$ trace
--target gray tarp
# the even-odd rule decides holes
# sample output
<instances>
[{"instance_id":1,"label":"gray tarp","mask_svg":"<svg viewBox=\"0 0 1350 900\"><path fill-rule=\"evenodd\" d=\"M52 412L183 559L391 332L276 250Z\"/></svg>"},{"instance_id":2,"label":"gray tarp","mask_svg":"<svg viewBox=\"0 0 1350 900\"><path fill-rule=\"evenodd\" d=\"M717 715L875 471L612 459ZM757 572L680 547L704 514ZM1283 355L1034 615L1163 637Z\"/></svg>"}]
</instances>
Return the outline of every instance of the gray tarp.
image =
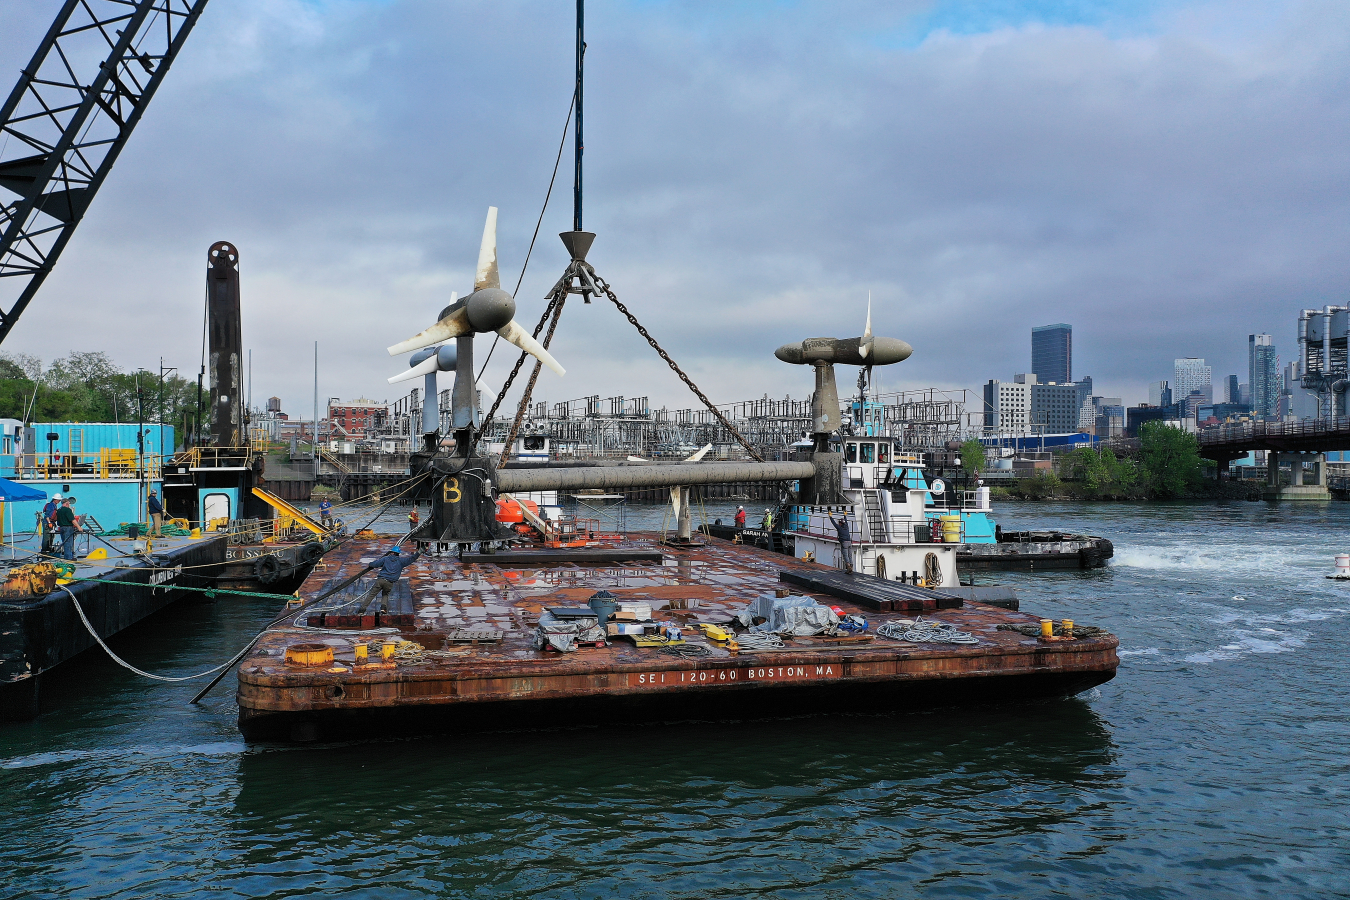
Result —
<instances>
[{"instance_id":1,"label":"gray tarp","mask_svg":"<svg viewBox=\"0 0 1350 900\"><path fill-rule=\"evenodd\" d=\"M837 633L839 618L833 610L807 597L797 596L781 598L766 594L759 597L738 613L736 618L744 626L754 631L798 636L829 635ZM756 626L752 624L755 619L766 619L764 623Z\"/></svg>"},{"instance_id":2,"label":"gray tarp","mask_svg":"<svg viewBox=\"0 0 1350 900\"><path fill-rule=\"evenodd\" d=\"M560 652L571 652L575 650L577 642L589 643L606 640L605 630L599 626L598 617L582 617L565 621L558 619L546 610L541 615L532 643L532 649L541 650L550 645Z\"/></svg>"}]
</instances>

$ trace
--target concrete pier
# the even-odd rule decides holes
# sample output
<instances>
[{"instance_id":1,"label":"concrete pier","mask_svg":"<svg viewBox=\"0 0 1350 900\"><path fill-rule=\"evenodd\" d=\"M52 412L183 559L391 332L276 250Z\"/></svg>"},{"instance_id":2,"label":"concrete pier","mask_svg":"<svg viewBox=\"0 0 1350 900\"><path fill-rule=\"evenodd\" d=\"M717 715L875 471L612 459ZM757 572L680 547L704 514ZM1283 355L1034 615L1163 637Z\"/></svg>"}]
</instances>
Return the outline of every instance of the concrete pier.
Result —
<instances>
[{"instance_id":1,"label":"concrete pier","mask_svg":"<svg viewBox=\"0 0 1350 900\"><path fill-rule=\"evenodd\" d=\"M1332 497L1327 485L1327 470L1325 454L1268 451L1267 484L1262 499L1281 501L1330 501ZM1280 485L1280 466L1283 461L1291 465L1290 485ZM1313 468L1310 482L1305 476L1305 468L1310 463Z\"/></svg>"}]
</instances>

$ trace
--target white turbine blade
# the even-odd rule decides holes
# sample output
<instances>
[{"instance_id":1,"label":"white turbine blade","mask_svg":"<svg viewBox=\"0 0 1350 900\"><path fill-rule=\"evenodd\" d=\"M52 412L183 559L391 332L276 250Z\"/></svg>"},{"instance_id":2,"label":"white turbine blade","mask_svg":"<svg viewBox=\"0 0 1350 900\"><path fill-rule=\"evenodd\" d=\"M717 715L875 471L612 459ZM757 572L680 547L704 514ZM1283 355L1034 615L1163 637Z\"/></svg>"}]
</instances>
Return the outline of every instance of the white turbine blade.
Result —
<instances>
[{"instance_id":1,"label":"white turbine blade","mask_svg":"<svg viewBox=\"0 0 1350 900\"><path fill-rule=\"evenodd\" d=\"M699 450L687 457L685 461L688 462L697 462L702 460L707 453L711 450L713 445L709 443Z\"/></svg>"},{"instance_id":2,"label":"white turbine blade","mask_svg":"<svg viewBox=\"0 0 1350 900\"><path fill-rule=\"evenodd\" d=\"M631 455L627 455L627 461L632 462L646 462L650 461L645 458L639 456Z\"/></svg>"},{"instance_id":3,"label":"white turbine blade","mask_svg":"<svg viewBox=\"0 0 1350 900\"><path fill-rule=\"evenodd\" d=\"M674 516L678 522L681 510L680 496L681 497L681 487L671 487L670 492L671 500L674 511Z\"/></svg>"},{"instance_id":4,"label":"white turbine blade","mask_svg":"<svg viewBox=\"0 0 1350 900\"><path fill-rule=\"evenodd\" d=\"M514 321L496 332L504 339L533 356L560 376L565 375L565 370L549 353L546 349L533 338L531 334Z\"/></svg>"},{"instance_id":5,"label":"white turbine blade","mask_svg":"<svg viewBox=\"0 0 1350 900\"><path fill-rule=\"evenodd\" d=\"M437 362L437 357L434 355L418 364L408 369L402 373L388 379L388 383L393 384L438 371Z\"/></svg>"},{"instance_id":6,"label":"white turbine blade","mask_svg":"<svg viewBox=\"0 0 1350 900\"><path fill-rule=\"evenodd\" d=\"M871 293L869 292L866 322L864 332L859 342L859 356L865 359L869 356L871 351L873 338L871 322Z\"/></svg>"},{"instance_id":7,"label":"white turbine blade","mask_svg":"<svg viewBox=\"0 0 1350 900\"><path fill-rule=\"evenodd\" d=\"M494 401L497 396L495 392L480 380L476 384L478 390L482 392L485 400Z\"/></svg>"},{"instance_id":8,"label":"white turbine blade","mask_svg":"<svg viewBox=\"0 0 1350 900\"><path fill-rule=\"evenodd\" d=\"M497 244L496 235L498 211L496 207L489 207L483 233L475 279L475 291L487 288L501 288L497 259Z\"/></svg>"},{"instance_id":9,"label":"white turbine blade","mask_svg":"<svg viewBox=\"0 0 1350 900\"><path fill-rule=\"evenodd\" d=\"M434 325L411 338L387 348L391 356L419 349L457 337L470 334L472 330L468 318L467 307L461 307Z\"/></svg>"}]
</instances>

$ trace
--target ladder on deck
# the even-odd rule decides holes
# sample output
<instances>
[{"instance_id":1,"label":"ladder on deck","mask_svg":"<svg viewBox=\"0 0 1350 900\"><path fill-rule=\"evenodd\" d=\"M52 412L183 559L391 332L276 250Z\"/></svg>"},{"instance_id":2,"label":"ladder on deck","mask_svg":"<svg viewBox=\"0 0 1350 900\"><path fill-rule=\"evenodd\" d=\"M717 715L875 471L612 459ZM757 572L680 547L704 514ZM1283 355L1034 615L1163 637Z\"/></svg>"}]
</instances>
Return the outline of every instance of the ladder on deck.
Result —
<instances>
[{"instance_id":1,"label":"ladder on deck","mask_svg":"<svg viewBox=\"0 0 1350 900\"><path fill-rule=\"evenodd\" d=\"M865 490L863 494L864 504L869 534L869 539L873 542L882 543L888 541L886 526L880 507L880 503L877 490Z\"/></svg>"}]
</instances>

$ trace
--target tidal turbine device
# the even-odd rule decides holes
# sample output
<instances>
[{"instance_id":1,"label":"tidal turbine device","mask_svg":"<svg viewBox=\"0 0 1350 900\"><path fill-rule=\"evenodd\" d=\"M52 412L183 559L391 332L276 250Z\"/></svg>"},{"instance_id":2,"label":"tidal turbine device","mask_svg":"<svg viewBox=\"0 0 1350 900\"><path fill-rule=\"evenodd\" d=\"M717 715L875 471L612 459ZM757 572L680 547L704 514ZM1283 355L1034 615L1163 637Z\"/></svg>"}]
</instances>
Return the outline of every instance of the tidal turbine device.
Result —
<instances>
[{"instance_id":1,"label":"tidal turbine device","mask_svg":"<svg viewBox=\"0 0 1350 900\"><path fill-rule=\"evenodd\" d=\"M478 425L473 353L474 334L492 332L536 358L560 376L566 371L532 335L515 321L516 304L511 294L501 288L497 256L497 207L489 207L481 243L473 292L459 300L454 293L436 323L413 337L387 348L391 356L411 351L422 351L410 359L411 368L388 380L393 383L420 376L426 377L426 398L423 404L423 433L428 453L436 450L439 413L436 404L436 372L455 371L452 395L452 427L456 433L456 450L463 456L472 442L471 433Z\"/></svg>"},{"instance_id":2,"label":"tidal turbine device","mask_svg":"<svg viewBox=\"0 0 1350 900\"><path fill-rule=\"evenodd\" d=\"M811 365L815 368L815 390L812 403L813 439L816 452L827 452L829 435L840 428L840 407L834 370L834 364L858 365L869 369L876 365L890 365L907 359L912 353L912 347L901 339L873 336L871 324L871 304L869 299L866 323L862 337L845 339L818 337L780 346L774 353L777 358L790 364Z\"/></svg>"}]
</instances>

